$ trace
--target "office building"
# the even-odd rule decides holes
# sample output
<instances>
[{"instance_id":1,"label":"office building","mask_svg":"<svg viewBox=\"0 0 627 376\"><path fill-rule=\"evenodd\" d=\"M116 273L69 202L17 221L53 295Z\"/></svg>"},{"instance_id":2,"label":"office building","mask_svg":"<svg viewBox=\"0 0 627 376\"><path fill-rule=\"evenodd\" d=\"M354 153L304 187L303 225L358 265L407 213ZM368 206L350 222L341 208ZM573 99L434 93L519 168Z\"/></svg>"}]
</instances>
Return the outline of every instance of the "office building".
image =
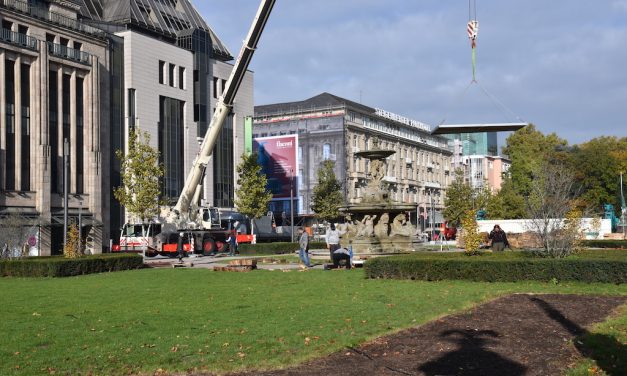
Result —
<instances>
[{"instance_id":1,"label":"office building","mask_svg":"<svg viewBox=\"0 0 627 376\"><path fill-rule=\"evenodd\" d=\"M302 101L255 106L253 137L260 138L296 135L298 144L296 181L295 210L299 215L313 215L310 208L313 189L317 182L316 172L324 160L335 161L334 173L342 183L347 202L355 203L362 197L367 180L369 166L366 159L358 157L354 154L372 147L373 139L377 136L380 148L395 150L395 154L388 158L386 180L389 186L391 199L403 203L412 203L416 205L416 215L412 216L412 223L418 221L423 229L430 227L425 218L431 218L432 210L437 224L443 221L441 214L446 189L452 178L451 158L452 154L447 145L447 138L431 135L429 125L405 117L358 103L328 93L324 93ZM278 197L273 201L271 209L275 214L290 213L290 197Z\"/></svg>"}]
</instances>

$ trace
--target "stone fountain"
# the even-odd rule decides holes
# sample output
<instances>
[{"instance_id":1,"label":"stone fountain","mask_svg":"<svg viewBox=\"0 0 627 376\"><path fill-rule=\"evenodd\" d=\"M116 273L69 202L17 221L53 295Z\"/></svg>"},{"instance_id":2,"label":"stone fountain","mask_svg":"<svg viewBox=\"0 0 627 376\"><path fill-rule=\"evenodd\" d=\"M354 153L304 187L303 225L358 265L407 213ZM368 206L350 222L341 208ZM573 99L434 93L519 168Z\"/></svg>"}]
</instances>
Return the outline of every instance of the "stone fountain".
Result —
<instances>
[{"instance_id":1,"label":"stone fountain","mask_svg":"<svg viewBox=\"0 0 627 376\"><path fill-rule=\"evenodd\" d=\"M369 181L364 194L360 202L339 208L346 218L346 223L340 226L341 238L341 246L347 248L351 246L354 254L372 254L406 252L415 250L418 240L416 229L410 222L407 213L417 210L415 205L395 202L390 199L388 190L383 180L387 170L387 158L397 152L390 150L380 149L378 138L373 138L373 146L370 150L355 153L356 156L367 158L371 162L368 174Z\"/></svg>"}]
</instances>

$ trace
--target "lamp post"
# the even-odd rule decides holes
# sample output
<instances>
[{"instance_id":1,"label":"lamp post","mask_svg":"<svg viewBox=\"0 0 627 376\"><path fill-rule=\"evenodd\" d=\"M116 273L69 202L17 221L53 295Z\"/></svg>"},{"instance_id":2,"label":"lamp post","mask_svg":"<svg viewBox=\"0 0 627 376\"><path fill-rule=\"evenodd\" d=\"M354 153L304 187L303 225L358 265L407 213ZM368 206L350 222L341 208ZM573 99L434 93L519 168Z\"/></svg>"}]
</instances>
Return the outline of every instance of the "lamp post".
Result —
<instances>
[{"instance_id":1,"label":"lamp post","mask_svg":"<svg viewBox=\"0 0 627 376\"><path fill-rule=\"evenodd\" d=\"M78 236L78 240L79 254L83 253L82 252L82 206L83 202L81 199L79 202L78 225L78 229L79 231Z\"/></svg>"}]
</instances>

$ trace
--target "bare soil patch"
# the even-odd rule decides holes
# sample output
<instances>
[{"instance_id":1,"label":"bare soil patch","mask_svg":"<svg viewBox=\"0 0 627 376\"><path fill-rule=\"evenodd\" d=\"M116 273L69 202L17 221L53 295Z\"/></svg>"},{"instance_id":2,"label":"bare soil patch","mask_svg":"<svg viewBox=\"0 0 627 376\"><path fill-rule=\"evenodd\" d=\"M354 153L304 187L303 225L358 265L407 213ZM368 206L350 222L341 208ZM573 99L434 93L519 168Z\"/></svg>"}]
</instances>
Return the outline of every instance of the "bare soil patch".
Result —
<instances>
[{"instance_id":1,"label":"bare soil patch","mask_svg":"<svg viewBox=\"0 0 627 376\"><path fill-rule=\"evenodd\" d=\"M503 297L481 305L467 312L442 318L418 327L380 338L357 348L352 348L320 358L290 369L270 371L253 371L231 375L362 375L475 375L479 376L502 375L560 375L582 357L582 349L576 338L586 332L586 327L605 320L620 305L627 303L627 296L551 295L528 295L518 294Z\"/></svg>"}]
</instances>

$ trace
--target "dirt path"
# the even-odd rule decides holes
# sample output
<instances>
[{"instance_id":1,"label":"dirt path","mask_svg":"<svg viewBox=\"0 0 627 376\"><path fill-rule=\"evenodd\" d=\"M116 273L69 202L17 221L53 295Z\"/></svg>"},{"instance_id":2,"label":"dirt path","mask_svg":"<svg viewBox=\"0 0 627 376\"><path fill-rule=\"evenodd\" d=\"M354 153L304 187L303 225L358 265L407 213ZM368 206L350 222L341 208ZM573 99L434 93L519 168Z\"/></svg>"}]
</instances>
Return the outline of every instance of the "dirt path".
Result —
<instances>
[{"instance_id":1,"label":"dirt path","mask_svg":"<svg viewBox=\"0 0 627 376\"><path fill-rule=\"evenodd\" d=\"M622 304L627 303L627 297L563 295L511 295L479 306L468 312L443 318L418 327L380 338L359 348L349 349L320 358L291 369L274 371L241 373L236 375L356 375L360 376L377 375L475 375L479 376L502 375L514 376L523 375L561 375L565 369L574 364L582 356L571 340L585 332L585 328L594 323L604 321L611 312Z\"/></svg>"}]
</instances>

